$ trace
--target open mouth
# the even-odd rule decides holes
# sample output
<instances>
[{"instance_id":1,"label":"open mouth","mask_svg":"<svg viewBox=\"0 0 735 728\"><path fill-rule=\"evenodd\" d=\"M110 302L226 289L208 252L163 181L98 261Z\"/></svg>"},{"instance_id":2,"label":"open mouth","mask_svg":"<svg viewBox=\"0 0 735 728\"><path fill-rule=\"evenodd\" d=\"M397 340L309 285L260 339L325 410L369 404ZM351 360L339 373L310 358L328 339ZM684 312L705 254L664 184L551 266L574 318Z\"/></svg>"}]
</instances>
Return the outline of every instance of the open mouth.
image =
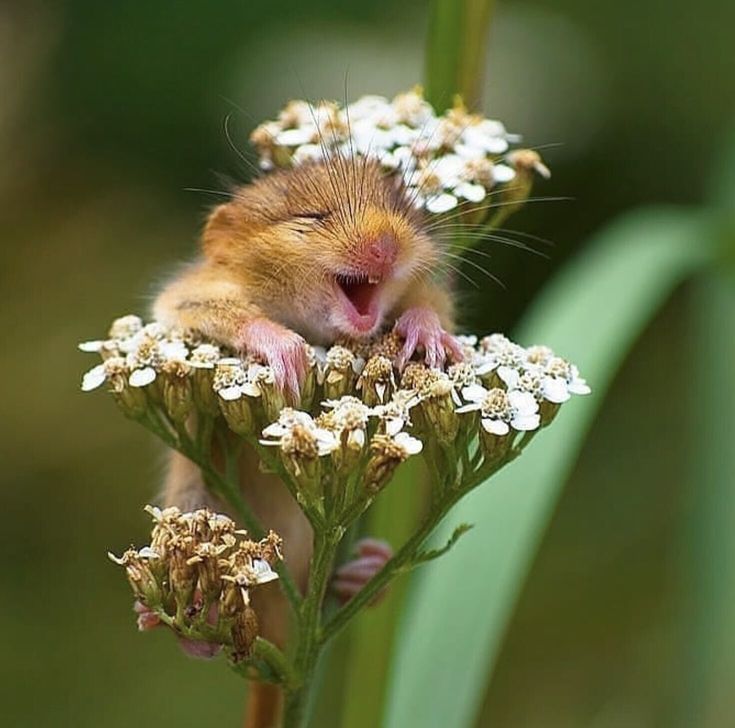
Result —
<instances>
[{"instance_id":1,"label":"open mouth","mask_svg":"<svg viewBox=\"0 0 735 728\"><path fill-rule=\"evenodd\" d=\"M358 275L339 275L335 276L338 291L343 299L348 319L355 328L362 332L372 329L378 319L378 296L380 289L380 279L357 274Z\"/></svg>"}]
</instances>

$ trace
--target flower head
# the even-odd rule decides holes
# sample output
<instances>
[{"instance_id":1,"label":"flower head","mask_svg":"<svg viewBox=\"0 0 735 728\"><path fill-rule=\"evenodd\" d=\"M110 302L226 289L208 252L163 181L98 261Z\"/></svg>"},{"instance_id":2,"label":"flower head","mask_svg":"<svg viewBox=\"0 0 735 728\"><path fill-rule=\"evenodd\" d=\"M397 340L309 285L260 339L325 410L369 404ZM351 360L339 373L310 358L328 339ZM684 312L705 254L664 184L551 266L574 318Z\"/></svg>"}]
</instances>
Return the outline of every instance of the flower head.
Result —
<instances>
[{"instance_id":1,"label":"flower head","mask_svg":"<svg viewBox=\"0 0 735 728\"><path fill-rule=\"evenodd\" d=\"M457 408L457 412L461 413L479 410L481 418L481 425L486 432L500 436L507 435L511 428L520 431L527 431L537 429L540 423L538 412L539 406L532 394L516 390L508 392L500 388L486 389L480 385L472 385L462 390L462 396L470 403Z\"/></svg>"},{"instance_id":2,"label":"flower head","mask_svg":"<svg viewBox=\"0 0 735 728\"><path fill-rule=\"evenodd\" d=\"M259 152L261 167L270 169L277 165L303 164L336 154L348 157L355 155L377 159L388 172L401 175L412 201L432 214L444 213L462 204L478 205L484 201L489 191L499 185L508 185L519 174L527 175L529 171L548 177L548 169L535 151L510 148L520 139L507 131L501 122L470 113L460 102L439 117L425 99L421 87L417 87L390 100L380 96L365 96L343 108L331 101L312 105L302 101L291 101L282 111L277 120L264 122L251 134L251 141Z\"/></svg>"},{"instance_id":3,"label":"flower head","mask_svg":"<svg viewBox=\"0 0 735 728\"><path fill-rule=\"evenodd\" d=\"M145 609L193 639L229 648L235 660L246 656L258 629L249 602L249 591L279 578L274 567L281 558L281 539L273 531L260 541L250 541L229 517L204 509L183 513L177 508L159 508L148 505L145 510L151 515L154 524L151 535L151 544L140 549L127 549L120 558L110 554L112 560L125 568L131 587ZM202 622L199 615L206 615L206 626L198 633Z\"/></svg>"}]
</instances>

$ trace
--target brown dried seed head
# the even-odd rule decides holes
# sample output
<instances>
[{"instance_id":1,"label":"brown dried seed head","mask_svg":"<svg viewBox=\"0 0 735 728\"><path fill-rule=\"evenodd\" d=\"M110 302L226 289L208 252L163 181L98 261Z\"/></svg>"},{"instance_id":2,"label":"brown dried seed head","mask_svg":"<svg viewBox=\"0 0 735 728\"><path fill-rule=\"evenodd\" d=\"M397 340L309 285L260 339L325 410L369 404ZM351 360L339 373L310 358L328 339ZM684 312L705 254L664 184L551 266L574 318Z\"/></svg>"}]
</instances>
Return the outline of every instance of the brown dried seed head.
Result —
<instances>
[{"instance_id":1,"label":"brown dried seed head","mask_svg":"<svg viewBox=\"0 0 735 728\"><path fill-rule=\"evenodd\" d=\"M296 424L291 429L281 440L281 449L285 454L292 455L308 459L316 459L318 456L318 445L315 435L307 428L300 424Z\"/></svg>"},{"instance_id":2,"label":"brown dried seed head","mask_svg":"<svg viewBox=\"0 0 735 728\"><path fill-rule=\"evenodd\" d=\"M404 369L401 379L401 388L417 391L422 391L431 378L431 370L425 364L418 362L409 362Z\"/></svg>"},{"instance_id":3,"label":"brown dried seed head","mask_svg":"<svg viewBox=\"0 0 735 728\"><path fill-rule=\"evenodd\" d=\"M400 336L394 332L390 332L375 342L370 348L370 353L371 357L384 357L392 362L398 357L403 347L403 342Z\"/></svg>"}]
</instances>

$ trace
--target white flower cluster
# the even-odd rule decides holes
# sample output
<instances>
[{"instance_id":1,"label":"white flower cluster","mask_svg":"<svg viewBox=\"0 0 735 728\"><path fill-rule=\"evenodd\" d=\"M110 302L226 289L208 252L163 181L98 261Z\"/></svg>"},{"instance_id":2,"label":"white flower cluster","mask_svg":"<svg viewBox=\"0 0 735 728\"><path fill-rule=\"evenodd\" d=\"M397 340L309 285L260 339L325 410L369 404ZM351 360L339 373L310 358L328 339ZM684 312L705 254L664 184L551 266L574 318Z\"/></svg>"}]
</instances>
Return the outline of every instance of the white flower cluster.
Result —
<instances>
[{"instance_id":1,"label":"white flower cluster","mask_svg":"<svg viewBox=\"0 0 735 728\"><path fill-rule=\"evenodd\" d=\"M493 188L514 181L520 163L524 167L532 154L531 167L545 178L549 176L549 170L535 153L527 150L511 151L511 146L521 140L519 136L508 133L501 122L470 113L459 103L439 117L418 88L398 95L392 101L380 96L365 96L345 107L326 101L313 105L305 101L291 101L280 113L278 119L260 124L251 135L251 141L259 152L261 167L266 170L320 160L336 154L348 158L354 155L377 159L386 170L400 172L416 206L432 213L447 212L463 202L481 203Z\"/></svg>"},{"instance_id":2,"label":"white flower cluster","mask_svg":"<svg viewBox=\"0 0 735 728\"><path fill-rule=\"evenodd\" d=\"M79 349L85 352L98 353L103 357L103 363L94 367L83 376L82 391L91 391L123 374L129 386L139 388L152 384L167 362L176 362L194 367L206 365L207 354L214 352L219 359L219 350L211 345L204 345L202 355L195 355L196 349L191 350L192 338L187 344L182 333L168 331L156 321L145 325L139 316L127 315L115 320L110 327L107 339L89 341L79 344ZM121 386L119 381L112 386ZM191 360L187 361L191 352Z\"/></svg>"},{"instance_id":3,"label":"white flower cluster","mask_svg":"<svg viewBox=\"0 0 735 728\"><path fill-rule=\"evenodd\" d=\"M567 401L574 394L582 395L590 393L590 388L580 376L576 366L555 355L550 348L544 346L520 347L501 334L493 334L480 339L478 347L474 336L465 338L471 361L481 379L493 382L494 386L489 387L479 383L471 383L461 388L461 396L468 402L457 409L459 413L480 411L481 423L486 432L501 436L506 435L512 429L519 431L533 431L541 425L540 407L546 402L557 406Z\"/></svg>"},{"instance_id":4,"label":"white flower cluster","mask_svg":"<svg viewBox=\"0 0 735 728\"><path fill-rule=\"evenodd\" d=\"M89 391L106 382L123 406L135 407L138 414L151 406L162 406L172 419L182 420L197 409L214 416L223 415L232 431L258 439L263 446L276 446L296 464L329 456L341 461L379 450L397 462L423 450L420 438L435 437L448 444L454 441L460 428L469 426L471 413L479 413L479 422L484 432L501 438L513 431L530 432L551 421L559 406L573 395L585 395L591 391L576 367L544 346L522 347L500 334L458 337L465 359L442 370L429 368L419 361L409 362L401 372L395 364L402 342L392 333L353 349L338 344L328 349L308 347L310 365L298 410L288 406L269 367L249 357L237 358L218 346L181 331L167 331L157 323L145 324L136 316L126 316L113 322L107 340L82 343L81 350L100 353L104 361L83 375L82 390ZM137 392L137 398L124 397Z\"/></svg>"}]
</instances>

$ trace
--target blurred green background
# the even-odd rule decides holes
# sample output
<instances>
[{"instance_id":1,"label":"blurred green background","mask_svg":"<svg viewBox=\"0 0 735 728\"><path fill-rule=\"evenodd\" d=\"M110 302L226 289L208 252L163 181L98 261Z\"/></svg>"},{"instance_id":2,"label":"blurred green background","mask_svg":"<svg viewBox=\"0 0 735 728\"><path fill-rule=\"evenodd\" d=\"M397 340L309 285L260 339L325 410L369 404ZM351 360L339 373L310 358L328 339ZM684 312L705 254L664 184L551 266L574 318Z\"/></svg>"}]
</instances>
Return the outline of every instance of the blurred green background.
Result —
<instances>
[{"instance_id":1,"label":"blurred green background","mask_svg":"<svg viewBox=\"0 0 735 728\"><path fill-rule=\"evenodd\" d=\"M239 726L243 686L225 667L185 660L168 634L137 635L126 583L104 556L146 536L141 506L156 496L164 455L148 435L119 416L109 398L79 393L79 377L93 361L75 350L76 342L100 335L114 316L146 310L151 293L174 263L191 255L205 211L219 197L186 188L220 190L250 174L233 146L246 153L248 129L293 97L343 97L346 76L350 98L369 92L391 94L421 80L426 1L355 0L118 2L4 2L0 7L0 181L2 325L9 337L2 351L2 528L0 702L3 726ZM692 382L707 375L706 364L693 359L696 285L679 290L640 341L614 386L544 539L504 643L477 726L589 726L593 728L735 725L735 699L728 683L699 685L691 644L700 625L696 585L710 555L702 546L697 464ZM470 269L478 285L461 289L463 324L472 331L509 330L547 279L618 213L652 203L699 206L735 119L735 55L732 44L735 5L725 0L607 3L506 0L499 5L490 36L485 111L542 148L554 176L536 192L574 200L531 204L510 226L554 241L540 256L488 243L492 271L506 283L505 291ZM352 638L358 641L370 622L396 606L393 598L359 626ZM222 120L230 113L232 146L225 137ZM348 680L334 688L349 695L358 689Z\"/></svg>"}]
</instances>

